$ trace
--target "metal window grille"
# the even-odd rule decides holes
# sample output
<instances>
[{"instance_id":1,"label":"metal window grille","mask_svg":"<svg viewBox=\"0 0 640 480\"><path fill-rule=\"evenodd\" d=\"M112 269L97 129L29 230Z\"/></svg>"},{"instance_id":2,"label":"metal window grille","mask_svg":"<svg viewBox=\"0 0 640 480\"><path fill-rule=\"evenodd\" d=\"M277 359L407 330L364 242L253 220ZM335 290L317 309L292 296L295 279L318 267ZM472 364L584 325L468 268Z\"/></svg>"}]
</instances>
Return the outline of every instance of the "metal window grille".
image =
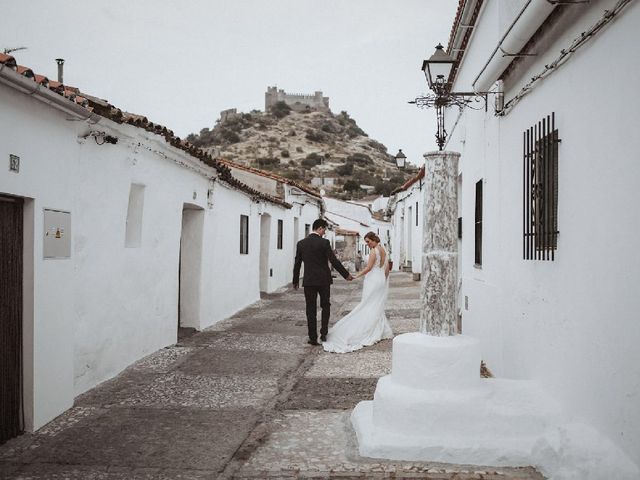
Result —
<instances>
[{"instance_id":1,"label":"metal window grille","mask_svg":"<svg viewBox=\"0 0 640 480\"><path fill-rule=\"evenodd\" d=\"M557 247L558 224L557 217L558 193L558 144L560 140L558 136L558 131L555 127L555 113L553 113L526 130L523 134L523 258L527 260L554 260Z\"/></svg>"},{"instance_id":2,"label":"metal window grille","mask_svg":"<svg viewBox=\"0 0 640 480\"><path fill-rule=\"evenodd\" d=\"M483 211L483 182L481 178L476 184L475 213L475 265L482 265L482 233Z\"/></svg>"},{"instance_id":3,"label":"metal window grille","mask_svg":"<svg viewBox=\"0 0 640 480\"><path fill-rule=\"evenodd\" d=\"M418 226L418 202L416 202L415 205L415 218L416 226Z\"/></svg>"},{"instance_id":4,"label":"metal window grille","mask_svg":"<svg viewBox=\"0 0 640 480\"><path fill-rule=\"evenodd\" d=\"M278 220L278 224L277 243L277 249L283 249L283 220Z\"/></svg>"},{"instance_id":5,"label":"metal window grille","mask_svg":"<svg viewBox=\"0 0 640 480\"><path fill-rule=\"evenodd\" d=\"M310 224L305 224L305 237L307 237L310 233Z\"/></svg>"},{"instance_id":6,"label":"metal window grille","mask_svg":"<svg viewBox=\"0 0 640 480\"><path fill-rule=\"evenodd\" d=\"M249 254L249 249L249 217L246 215L240 215L240 254Z\"/></svg>"}]
</instances>

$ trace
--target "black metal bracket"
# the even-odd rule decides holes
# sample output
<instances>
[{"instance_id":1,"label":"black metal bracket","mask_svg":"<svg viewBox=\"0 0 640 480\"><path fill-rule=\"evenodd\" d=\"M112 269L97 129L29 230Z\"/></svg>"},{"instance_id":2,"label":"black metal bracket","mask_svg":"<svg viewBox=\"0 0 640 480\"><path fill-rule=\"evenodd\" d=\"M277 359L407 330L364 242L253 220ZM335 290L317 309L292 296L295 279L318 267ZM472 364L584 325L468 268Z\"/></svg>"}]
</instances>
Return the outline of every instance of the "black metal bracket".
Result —
<instances>
[{"instance_id":1,"label":"black metal bracket","mask_svg":"<svg viewBox=\"0 0 640 480\"><path fill-rule=\"evenodd\" d=\"M548 3L554 5L570 5L581 4L590 3L590 0L547 0Z\"/></svg>"},{"instance_id":2,"label":"black metal bracket","mask_svg":"<svg viewBox=\"0 0 640 480\"><path fill-rule=\"evenodd\" d=\"M539 54L535 53L526 53L528 54L523 53L513 54L514 53L509 53L505 51L500 47L500 51L502 52L502 57L521 57L536 56Z\"/></svg>"}]
</instances>

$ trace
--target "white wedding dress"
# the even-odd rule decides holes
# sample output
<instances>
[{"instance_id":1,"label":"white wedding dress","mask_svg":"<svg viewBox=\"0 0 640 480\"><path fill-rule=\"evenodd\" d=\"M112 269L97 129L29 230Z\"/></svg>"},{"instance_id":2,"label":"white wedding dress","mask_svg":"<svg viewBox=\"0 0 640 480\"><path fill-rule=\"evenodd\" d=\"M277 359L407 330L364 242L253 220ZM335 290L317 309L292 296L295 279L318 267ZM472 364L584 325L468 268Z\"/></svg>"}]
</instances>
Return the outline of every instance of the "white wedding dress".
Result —
<instances>
[{"instance_id":1,"label":"white wedding dress","mask_svg":"<svg viewBox=\"0 0 640 480\"><path fill-rule=\"evenodd\" d=\"M361 301L351 312L337 322L328 332L327 341L323 342L324 351L339 353L348 353L374 344L382 339L393 338L393 333L385 314L385 309L388 292L388 280L385 276L385 270L388 260L388 255L384 251L384 259L377 250L383 248L379 246L370 253L375 258L373 268L365 275L363 284Z\"/></svg>"}]
</instances>

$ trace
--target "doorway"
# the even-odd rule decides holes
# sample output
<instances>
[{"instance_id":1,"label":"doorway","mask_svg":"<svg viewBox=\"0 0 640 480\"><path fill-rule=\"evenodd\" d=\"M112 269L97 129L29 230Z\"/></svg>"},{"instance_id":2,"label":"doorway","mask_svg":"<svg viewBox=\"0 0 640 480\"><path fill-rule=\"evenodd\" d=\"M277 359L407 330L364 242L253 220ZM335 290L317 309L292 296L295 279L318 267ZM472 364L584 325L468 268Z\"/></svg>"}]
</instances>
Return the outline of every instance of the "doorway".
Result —
<instances>
[{"instance_id":1,"label":"doorway","mask_svg":"<svg viewBox=\"0 0 640 480\"><path fill-rule=\"evenodd\" d=\"M259 288L261 292L268 292L270 272L269 265L270 241L271 215L266 214L262 214L260 226L260 258L259 262L260 276Z\"/></svg>"},{"instance_id":2,"label":"doorway","mask_svg":"<svg viewBox=\"0 0 640 480\"><path fill-rule=\"evenodd\" d=\"M202 252L204 217L204 211L201 207L191 204L184 204L182 215L182 228L180 246L179 271L179 291L178 322L179 336L184 336L185 333L192 332L200 329L201 279Z\"/></svg>"},{"instance_id":3,"label":"doorway","mask_svg":"<svg viewBox=\"0 0 640 480\"><path fill-rule=\"evenodd\" d=\"M407 234L407 246L406 265L411 273L412 270L413 256L413 244L412 240L413 234L412 222L413 216L413 206L409 206L406 220Z\"/></svg>"},{"instance_id":4,"label":"doorway","mask_svg":"<svg viewBox=\"0 0 640 480\"><path fill-rule=\"evenodd\" d=\"M24 428L22 399L23 400L22 356L23 316L22 308L23 302L23 200L19 198L0 196L0 444L20 434Z\"/></svg>"}]
</instances>

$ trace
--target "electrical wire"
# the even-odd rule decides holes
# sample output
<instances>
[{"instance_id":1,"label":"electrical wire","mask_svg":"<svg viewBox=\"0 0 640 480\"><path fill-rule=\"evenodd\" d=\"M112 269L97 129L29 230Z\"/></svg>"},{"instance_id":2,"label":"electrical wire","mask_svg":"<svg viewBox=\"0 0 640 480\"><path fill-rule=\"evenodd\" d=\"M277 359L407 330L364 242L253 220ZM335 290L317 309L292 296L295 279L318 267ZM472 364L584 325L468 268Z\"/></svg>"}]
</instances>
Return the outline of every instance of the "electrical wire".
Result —
<instances>
[{"instance_id":1,"label":"electrical wire","mask_svg":"<svg viewBox=\"0 0 640 480\"><path fill-rule=\"evenodd\" d=\"M569 47L560 51L560 55L552 62L546 65L544 69L536 75L512 98L504 104L504 108L495 114L503 116L508 114L510 110L540 82L569 60L571 56L601 30L621 12L621 10L634 0L620 0L612 10L605 10L603 17L590 28L581 33L579 37L575 38Z\"/></svg>"}]
</instances>

